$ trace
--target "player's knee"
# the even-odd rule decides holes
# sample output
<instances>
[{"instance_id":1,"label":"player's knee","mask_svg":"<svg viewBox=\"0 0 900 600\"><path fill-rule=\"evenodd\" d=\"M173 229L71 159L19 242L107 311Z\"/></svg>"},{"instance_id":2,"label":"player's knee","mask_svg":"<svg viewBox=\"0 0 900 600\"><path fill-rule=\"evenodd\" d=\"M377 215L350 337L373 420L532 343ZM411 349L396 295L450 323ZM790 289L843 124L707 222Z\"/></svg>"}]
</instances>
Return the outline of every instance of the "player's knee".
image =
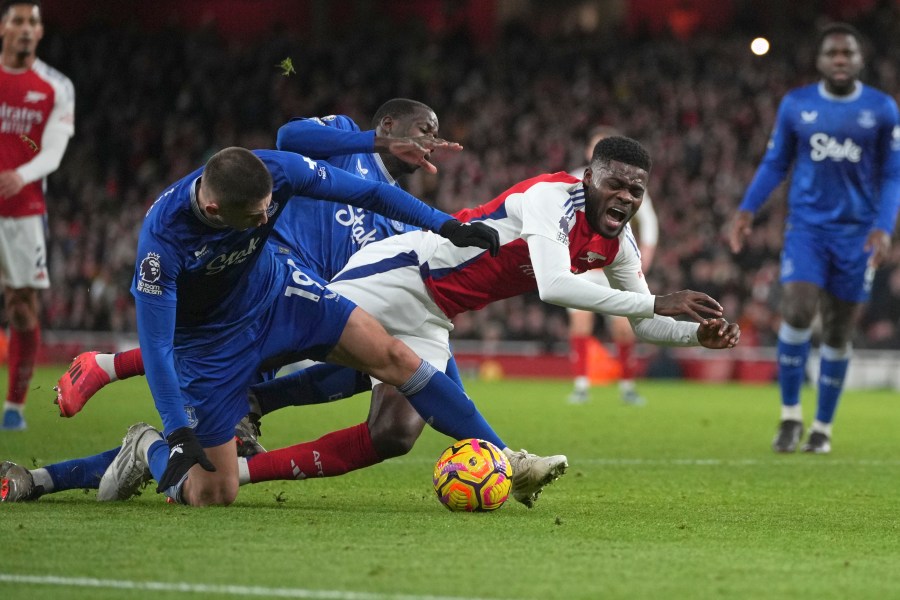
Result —
<instances>
[{"instance_id":1,"label":"player's knee","mask_svg":"<svg viewBox=\"0 0 900 600\"><path fill-rule=\"evenodd\" d=\"M805 329L811 326L811 324L816 314L818 304L817 299L817 294L814 292L799 292L795 291L789 294L786 294L782 301L781 308L782 319L790 326L799 329Z\"/></svg>"},{"instance_id":2,"label":"player's knee","mask_svg":"<svg viewBox=\"0 0 900 600\"><path fill-rule=\"evenodd\" d=\"M789 325L797 329L806 329L810 327L815 315L815 306L811 306L807 304L787 302L782 306L782 319Z\"/></svg>"},{"instance_id":3,"label":"player's knee","mask_svg":"<svg viewBox=\"0 0 900 600\"><path fill-rule=\"evenodd\" d=\"M185 496L189 505L197 507L212 506L227 506L231 504L236 500L239 487L237 481L218 481L190 487L186 492Z\"/></svg>"},{"instance_id":4,"label":"player's knee","mask_svg":"<svg viewBox=\"0 0 900 600\"><path fill-rule=\"evenodd\" d=\"M32 329L36 325L37 319L33 305L29 302L22 300L9 300L6 305L6 310L11 328L17 330L27 330Z\"/></svg>"},{"instance_id":5,"label":"player's knee","mask_svg":"<svg viewBox=\"0 0 900 600\"><path fill-rule=\"evenodd\" d=\"M408 454L421 434L423 426L421 417L410 407L412 414L405 414L404 412L390 411L382 413L384 418L379 418L369 424L369 431L372 437L372 443L382 460Z\"/></svg>"},{"instance_id":6,"label":"player's knee","mask_svg":"<svg viewBox=\"0 0 900 600\"><path fill-rule=\"evenodd\" d=\"M410 452L414 444L417 437L406 433L398 436L386 436L375 439L373 436L373 445L380 458L387 459L402 456Z\"/></svg>"},{"instance_id":7,"label":"player's knee","mask_svg":"<svg viewBox=\"0 0 900 600\"><path fill-rule=\"evenodd\" d=\"M403 370L412 373L419 367L421 360L406 344L395 338L391 337L384 350L384 359L388 365L395 365L399 367Z\"/></svg>"}]
</instances>

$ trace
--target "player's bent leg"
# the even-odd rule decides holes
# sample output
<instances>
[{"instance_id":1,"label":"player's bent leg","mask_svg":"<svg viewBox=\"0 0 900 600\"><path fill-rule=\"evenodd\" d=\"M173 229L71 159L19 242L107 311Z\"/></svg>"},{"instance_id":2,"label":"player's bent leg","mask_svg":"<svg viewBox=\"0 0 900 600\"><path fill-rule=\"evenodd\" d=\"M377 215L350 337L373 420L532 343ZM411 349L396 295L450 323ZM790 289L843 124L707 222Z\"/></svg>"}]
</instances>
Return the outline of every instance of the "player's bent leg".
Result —
<instances>
[{"instance_id":1,"label":"player's bent leg","mask_svg":"<svg viewBox=\"0 0 900 600\"><path fill-rule=\"evenodd\" d=\"M329 362L335 362L368 373L380 380L393 385L402 385L416 372L422 360L404 344L387 333L382 325L368 313L359 308L355 308L348 319L337 345L332 349L327 358Z\"/></svg>"},{"instance_id":2,"label":"player's bent leg","mask_svg":"<svg viewBox=\"0 0 900 600\"><path fill-rule=\"evenodd\" d=\"M110 377L98 364L96 358L99 353L95 351L80 353L72 362L69 367L59 380L54 389L58 394L54 402L59 407L60 417L71 417L80 412L91 397L110 382Z\"/></svg>"},{"instance_id":3,"label":"player's bent leg","mask_svg":"<svg viewBox=\"0 0 900 600\"><path fill-rule=\"evenodd\" d=\"M405 397L393 386L379 384L373 387L368 423L373 445L381 458L386 459L407 454L423 431L425 422Z\"/></svg>"},{"instance_id":4,"label":"player's bent leg","mask_svg":"<svg viewBox=\"0 0 900 600\"><path fill-rule=\"evenodd\" d=\"M235 441L232 439L223 444L203 449L208 458L217 469L212 472L207 471L198 464L192 466L183 484L180 495L182 503L194 506L231 505L237 497L239 486L237 457Z\"/></svg>"},{"instance_id":5,"label":"player's bent leg","mask_svg":"<svg viewBox=\"0 0 900 600\"><path fill-rule=\"evenodd\" d=\"M365 423L332 432L315 440L258 454L251 457L238 459L239 477L241 484L278 480L300 480L312 477L333 477L380 463L382 459L373 446L367 423Z\"/></svg>"}]
</instances>

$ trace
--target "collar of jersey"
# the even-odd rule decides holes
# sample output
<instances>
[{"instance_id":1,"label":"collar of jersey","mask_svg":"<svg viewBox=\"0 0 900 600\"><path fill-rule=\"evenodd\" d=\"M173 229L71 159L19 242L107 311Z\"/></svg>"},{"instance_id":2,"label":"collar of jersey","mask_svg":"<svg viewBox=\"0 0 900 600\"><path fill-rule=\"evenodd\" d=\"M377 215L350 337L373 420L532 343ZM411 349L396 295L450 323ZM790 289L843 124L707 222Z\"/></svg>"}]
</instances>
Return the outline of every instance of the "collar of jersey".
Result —
<instances>
[{"instance_id":1,"label":"collar of jersey","mask_svg":"<svg viewBox=\"0 0 900 600\"><path fill-rule=\"evenodd\" d=\"M379 169L383 175L387 180L390 185L396 185L396 181L388 171L383 162L381 157L379 153L374 153L373 155Z\"/></svg>"},{"instance_id":2,"label":"collar of jersey","mask_svg":"<svg viewBox=\"0 0 900 600\"><path fill-rule=\"evenodd\" d=\"M0 63L0 69L9 74L15 75L22 74L26 73L32 69L32 67L24 67L20 69L12 68L13 67L8 67Z\"/></svg>"},{"instance_id":3,"label":"collar of jersey","mask_svg":"<svg viewBox=\"0 0 900 600\"><path fill-rule=\"evenodd\" d=\"M199 176L190 184L190 202L191 210L200 221L204 224L215 229L226 229L227 225L215 222L209 219L201 209L199 206L198 195L197 191L201 180L201 176Z\"/></svg>"},{"instance_id":4,"label":"collar of jersey","mask_svg":"<svg viewBox=\"0 0 900 600\"><path fill-rule=\"evenodd\" d=\"M818 85L818 93L825 99L836 102L852 102L859 98L863 89L863 85L858 79L855 83L855 88L853 92L845 96L837 96L827 91L824 81L820 81Z\"/></svg>"}]
</instances>

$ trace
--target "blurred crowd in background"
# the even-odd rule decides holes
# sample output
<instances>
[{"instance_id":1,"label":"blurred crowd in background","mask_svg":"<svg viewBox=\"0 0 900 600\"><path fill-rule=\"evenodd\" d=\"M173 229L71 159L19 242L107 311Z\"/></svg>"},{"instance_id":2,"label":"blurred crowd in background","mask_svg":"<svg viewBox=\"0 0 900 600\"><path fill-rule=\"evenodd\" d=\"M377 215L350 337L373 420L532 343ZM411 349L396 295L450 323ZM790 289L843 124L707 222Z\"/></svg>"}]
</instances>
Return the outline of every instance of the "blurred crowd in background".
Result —
<instances>
[{"instance_id":1,"label":"blurred crowd in background","mask_svg":"<svg viewBox=\"0 0 900 600\"><path fill-rule=\"evenodd\" d=\"M416 174L403 185L414 194L448 212L486 202L512 184L539 173L573 169L583 164L587 132L596 125L612 125L648 146L654 161L649 187L660 222L660 245L647 278L652 291L662 294L686 288L705 291L722 301L728 318L742 324L742 345L771 345L775 343L779 295L778 262L785 212L783 185L760 214L750 249L733 257L723 235L763 153L780 98L789 88L814 81L814 26L772 40L772 52L761 58L750 53L748 33L689 36L624 34L608 29L587 33L567 24L509 22L491 45L473 42L463 28L437 34L413 25L390 34L387 24L374 21L368 31L314 47L294 32L276 29L255 42L228 40L211 28L194 29L87 26L63 34L49 25L39 54L75 82L78 127L59 171L50 178L48 188L51 289L43 295L44 326L52 330L135 331L131 286L137 236L143 214L165 186L201 165L215 151L225 146L272 147L278 127L291 117L348 114L366 129L377 106L398 95L424 101L438 112L442 136L466 147L462 153L434 156L439 175ZM564 346L567 336L565 311L526 295L456 319L455 339L537 340L549 349ZM876 275L872 299L855 340L856 347L900 349L900 244L895 244L892 262ZM855 22L872 41L863 80L900 98L900 33L895 9L892 18L872 16ZM286 75L277 65L289 57L296 72Z\"/></svg>"}]
</instances>

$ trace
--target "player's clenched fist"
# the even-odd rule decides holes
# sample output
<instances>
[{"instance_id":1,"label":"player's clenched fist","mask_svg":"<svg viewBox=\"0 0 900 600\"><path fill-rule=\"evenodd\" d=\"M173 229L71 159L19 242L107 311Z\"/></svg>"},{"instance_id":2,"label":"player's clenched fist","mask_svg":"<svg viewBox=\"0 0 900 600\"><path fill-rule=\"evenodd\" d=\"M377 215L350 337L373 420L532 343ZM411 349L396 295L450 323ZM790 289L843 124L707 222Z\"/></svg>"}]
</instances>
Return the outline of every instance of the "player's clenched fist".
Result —
<instances>
[{"instance_id":1,"label":"player's clenched fist","mask_svg":"<svg viewBox=\"0 0 900 600\"><path fill-rule=\"evenodd\" d=\"M169 447L169 457L167 467L157 486L157 493L162 493L170 487L178 484L193 465L198 464L207 471L214 472L216 468L206 455L193 430L188 427L182 427L174 431L167 436L167 440Z\"/></svg>"}]
</instances>

